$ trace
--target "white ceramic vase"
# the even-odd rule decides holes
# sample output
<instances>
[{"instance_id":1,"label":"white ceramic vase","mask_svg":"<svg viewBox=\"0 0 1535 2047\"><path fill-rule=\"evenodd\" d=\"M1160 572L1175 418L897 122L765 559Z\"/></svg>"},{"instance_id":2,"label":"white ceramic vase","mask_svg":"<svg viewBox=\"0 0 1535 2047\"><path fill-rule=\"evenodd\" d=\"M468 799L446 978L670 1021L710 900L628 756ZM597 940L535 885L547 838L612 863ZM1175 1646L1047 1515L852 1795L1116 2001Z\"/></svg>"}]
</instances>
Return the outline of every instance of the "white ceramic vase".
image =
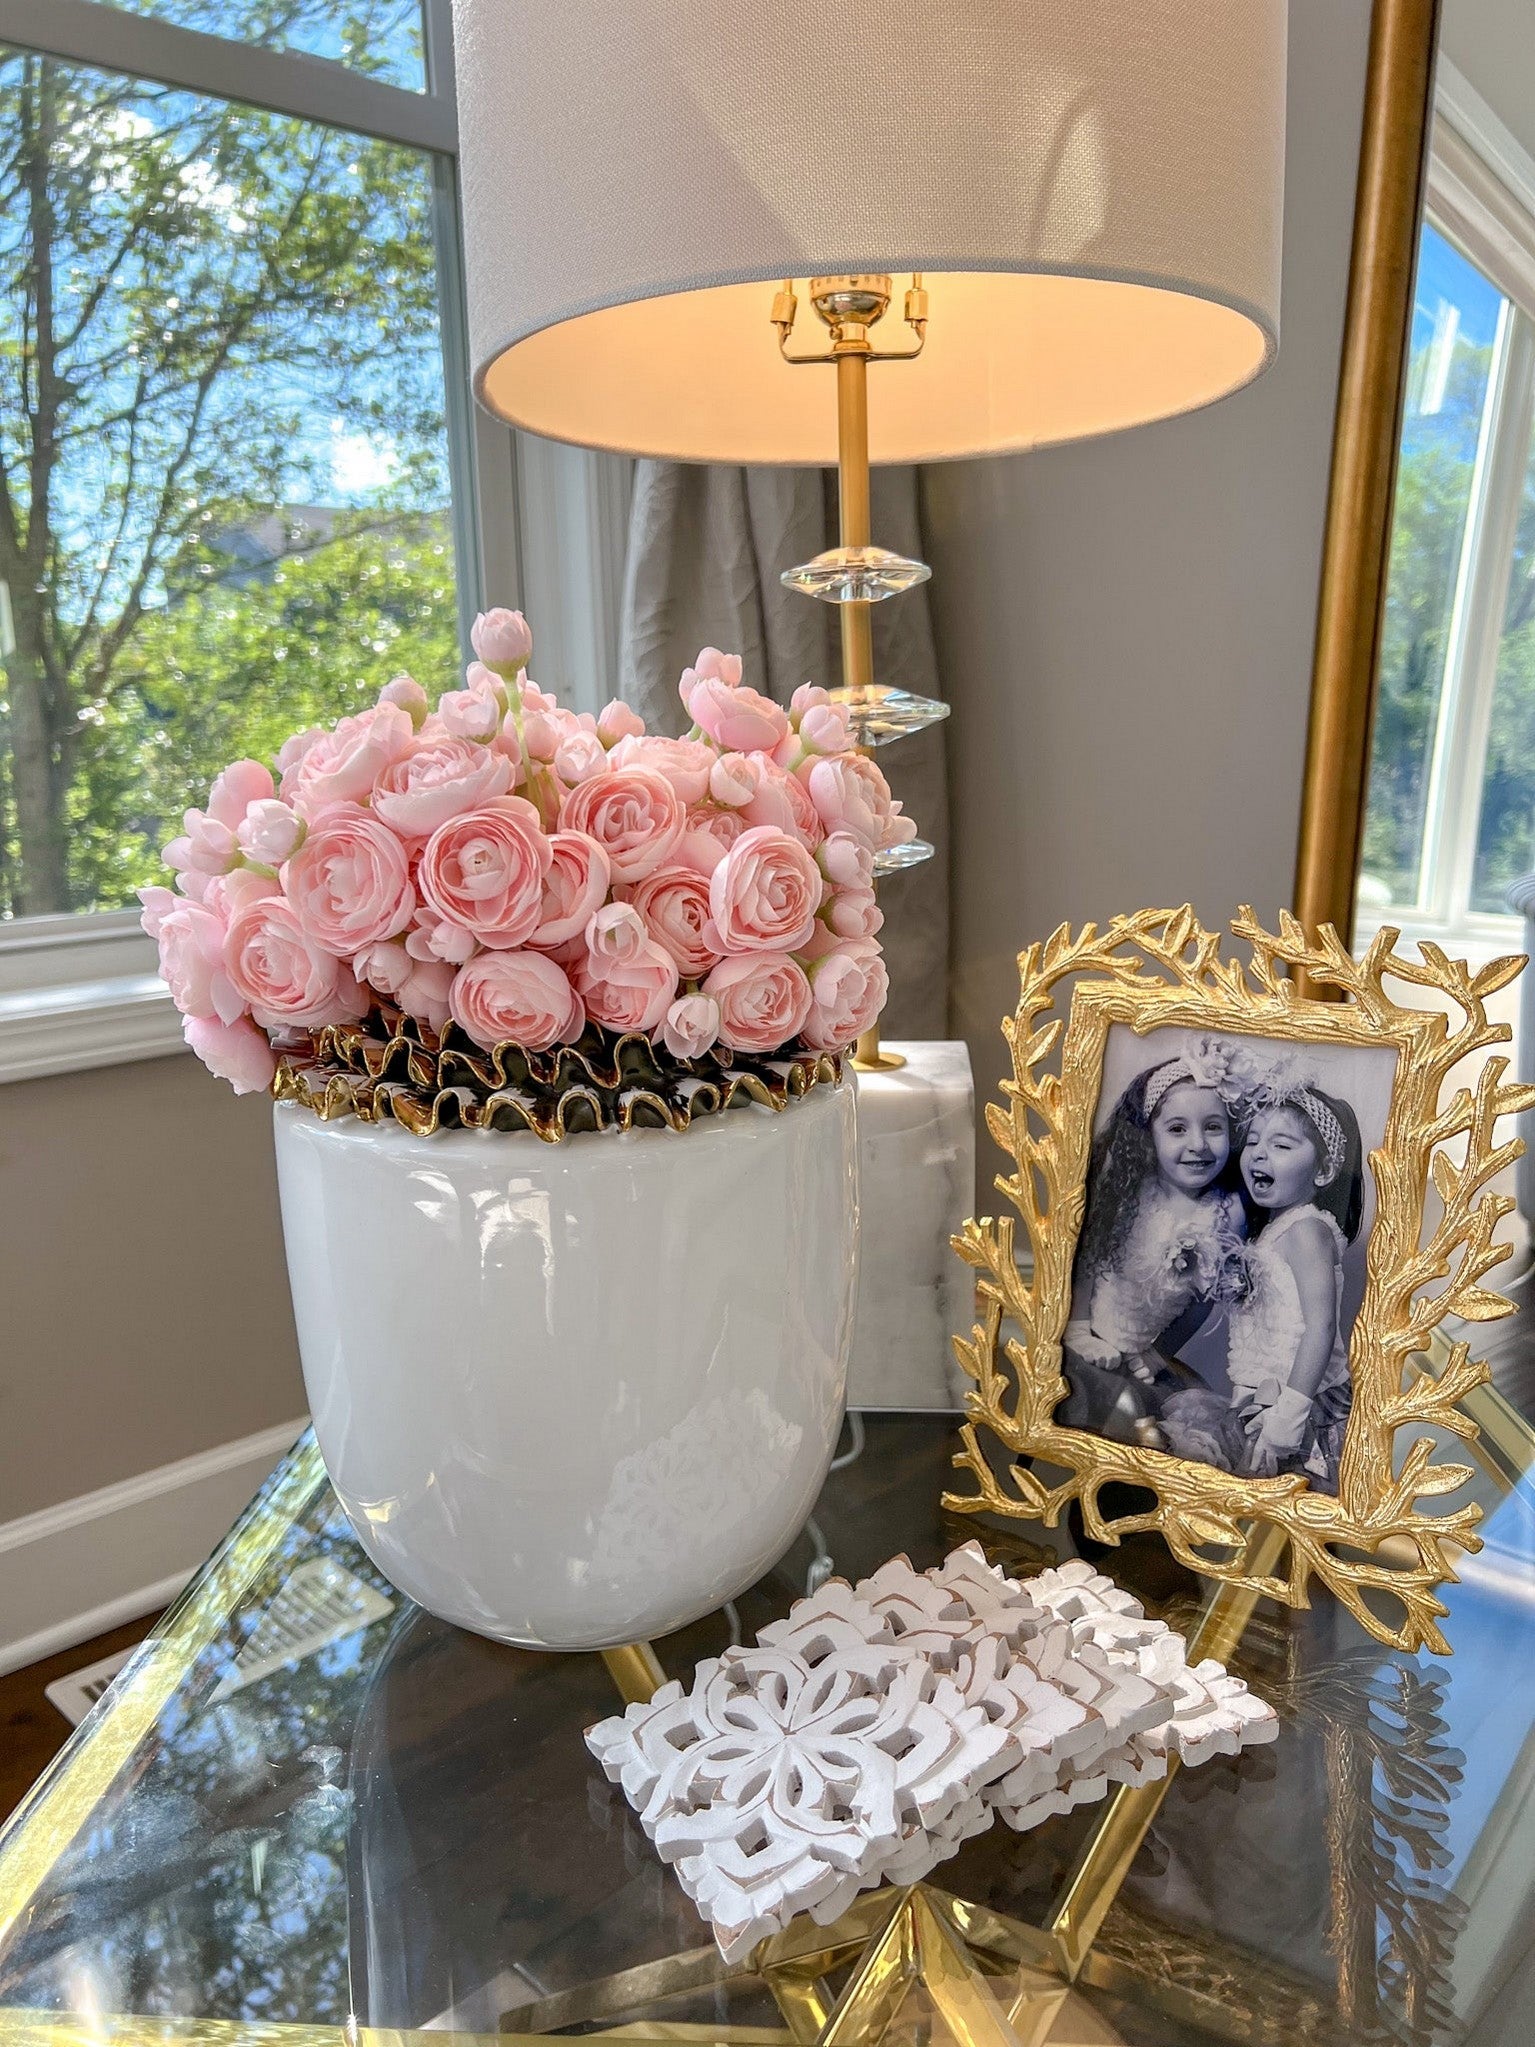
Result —
<instances>
[{"instance_id":1,"label":"white ceramic vase","mask_svg":"<svg viewBox=\"0 0 1535 2047\"><path fill-rule=\"evenodd\" d=\"M391 1581L436 1615L504 1642L576 1651L663 1635L734 1597L781 1556L811 1510L832 1456L842 1416L856 1280L857 1190L854 1084L814 1087L779 1114L753 1105L673 1130L586 1133L549 1146L530 1133L448 1131L417 1138L394 1123L323 1122L299 1104L275 1107L277 1166L294 1308L311 1413L330 1479L365 1548Z\"/></svg>"}]
</instances>

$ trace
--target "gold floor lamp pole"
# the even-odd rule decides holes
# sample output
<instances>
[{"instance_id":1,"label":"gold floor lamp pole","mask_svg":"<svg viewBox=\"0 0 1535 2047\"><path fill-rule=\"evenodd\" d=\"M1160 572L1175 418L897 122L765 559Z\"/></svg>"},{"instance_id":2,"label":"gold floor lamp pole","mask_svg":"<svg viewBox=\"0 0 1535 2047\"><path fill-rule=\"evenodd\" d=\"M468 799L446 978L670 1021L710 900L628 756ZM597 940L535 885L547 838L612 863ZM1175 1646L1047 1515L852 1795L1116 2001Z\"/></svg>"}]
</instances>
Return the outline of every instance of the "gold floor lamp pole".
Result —
<instances>
[{"instance_id":1,"label":"gold floor lamp pole","mask_svg":"<svg viewBox=\"0 0 1535 2047\"><path fill-rule=\"evenodd\" d=\"M805 565L783 572L784 584L839 605L843 685L832 694L847 707L858 744L865 751L918 730L948 715L948 705L874 682L871 605L928 579L929 567L871 544L868 369L871 362L910 361L923 352L929 300L917 274L904 299L904 320L916 338L913 348L876 353L869 332L890 307L891 277L871 274L811 278L808 289L813 306L832 336L828 351L794 355L787 346L798 308L792 280L786 280L774 300L771 316L785 361L796 366L833 364L837 379L839 508L839 544ZM905 1064L900 1056L882 1050L876 1025L859 1037L853 1063L861 1071L889 1070ZM896 871L932 857L933 845L920 839L882 853L875 862L878 872Z\"/></svg>"}]
</instances>

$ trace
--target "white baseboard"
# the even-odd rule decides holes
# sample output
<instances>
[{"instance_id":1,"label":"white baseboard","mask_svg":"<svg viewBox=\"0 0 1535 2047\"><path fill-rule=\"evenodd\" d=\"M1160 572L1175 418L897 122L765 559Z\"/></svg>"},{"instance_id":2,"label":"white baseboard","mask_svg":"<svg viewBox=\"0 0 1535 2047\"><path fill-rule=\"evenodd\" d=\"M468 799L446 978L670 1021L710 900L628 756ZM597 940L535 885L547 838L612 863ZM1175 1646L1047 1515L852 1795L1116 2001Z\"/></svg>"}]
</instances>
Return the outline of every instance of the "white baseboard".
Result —
<instances>
[{"instance_id":1,"label":"white baseboard","mask_svg":"<svg viewBox=\"0 0 1535 2047\"><path fill-rule=\"evenodd\" d=\"M306 1424L302 1417L0 1525L0 1675L24 1666L168 1604L214 1547Z\"/></svg>"}]
</instances>

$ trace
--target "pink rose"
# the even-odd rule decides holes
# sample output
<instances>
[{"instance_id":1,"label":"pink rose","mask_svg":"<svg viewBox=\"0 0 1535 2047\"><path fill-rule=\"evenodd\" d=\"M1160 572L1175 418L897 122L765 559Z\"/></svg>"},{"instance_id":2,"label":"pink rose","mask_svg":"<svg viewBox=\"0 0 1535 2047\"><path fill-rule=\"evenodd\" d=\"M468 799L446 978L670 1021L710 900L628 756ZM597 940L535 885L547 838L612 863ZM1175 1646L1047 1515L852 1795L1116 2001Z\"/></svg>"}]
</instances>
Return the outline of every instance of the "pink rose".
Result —
<instances>
[{"instance_id":1,"label":"pink rose","mask_svg":"<svg viewBox=\"0 0 1535 2047\"><path fill-rule=\"evenodd\" d=\"M515 670L522 668L530 658L533 644L531 631L522 612L498 607L478 615L471 629L471 643L480 660L493 668Z\"/></svg>"},{"instance_id":2,"label":"pink rose","mask_svg":"<svg viewBox=\"0 0 1535 2047\"><path fill-rule=\"evenodd\" d=\"M709 778L709 794L715 803L730 808L737 808L751 801L758 791L762 779L760 761L754 756L738 754L725 754L714 757Z\"/></svg>"},{"instance_id":3,"label":"pink rose","mask_svg":"<svg viewBox=\"0 0 1535 2047\"><path fill-rule=\"evenodd\" d=\"M419 909L416 919L403 941L411 958L422 962L441 961L459 965L471 959L480 948L473 934L460 925L439 917L431 909Z\"/></svg>"},{"instance_id":4,"label":"pink rose","mask_svg":"<svg viewBox=\"0 0 1535 2047\"><path fill-rule=\"evenodd\" d=\"M730 954L745 952L781 953L794 951L811 936L825 885L812 855L798 839L769 826L750 828L730 848L710 878L710 905L721 951Z\"/></svg>"},{"instance_id":5,"label":"pink rose","mask_svg":"<svg viewBox=\"0 0 1535 2047\"><path fill-rule=\"evenodd\" d=\"M836 886L863 890L872 888L874 879L874 858L872 849L862 840L845 831L837 831L830 834L817 849L817 862L825 876Z\"/></svg>"},{"instance_id":6,"label":"pink rose","mask_svg":"<svg viewBox=\"0 0 1535 2047\"><path fill-rule=\"evenodd\" d=\"M561 945L581 935L594 911L605 901L611 880L608 856L597 842L580 831L557 831L549 836L550 865L544 880L540 920L529 942L546 949Z\"/></svg>"},{"instance_id":7,"label":"pink rose","mask_svg":"<svg viewBox=\"0 0 1535 2047\"><path fill-rule=\"evenodd\" d=\"M667 866L632 887L629 898L653 936L671 956L684 980L700 980L721 956L724 949L711 920L710 883L705 875L689 867Z\"/></svg>"},{"instance_id":8,"label":"pink rose","mask_svg":"<svg viewBox=\"0 0 1535 2047\"><path fill-rule=\"evenodd\" d=\"M576 969L576 986L592 1019L620 1032L653 1032L659 1028L678 990L678 968L670 954L651 937L639 912L628 903L611 903L598 910L589 921L586 934L587 957Z\"/></svg>"},{"instance_id":9,"label":"pink rose","mask_svg":"<svg viewBox=\"0 0 1535 2047\"><path fill-rule=\"evenodd\" d=\"M827 832L847 831L876 852L908 841L916 836L916 824L901 815L901 804L893 798L883 774L865 755L849 754L814 759L805 770L804 785Z\"/></svg>"},{"instance_id":10,"label":"pink rose","mask_svg":"<svg viewBox=\"0 0 1535 2047\"><path fill-rule=\"evenodd\" d=\"M183 900L156 921L160 972L181 1014L201 1018L215 1018L229 1025L244 1014L246 1004L229 979L225 964L226 927L223 918L203 904Z\"/></svg>"},{"instance_id":11,"label":"pink rose","mask_svg":"<svg viewBox=\"0 0 1535 2047\"><path fill-rule=\"evenodd\" d=\"M814 1050L834 1050L851 1042L872 1025L884 1006L888 993L888 974L878 945L871 937L848 941L817 961L810 972L811 1007L802 1031L806 1042Z\"/></svg>"},{"instance_id":12,"label":"pink rose","mask_svg":"<svg viewBox=\"0 0 1535 2047\"><path fill-rule=\"evenodd\" d=\"M238 864L241 857L234 826L193 807L183 814L184 833L163 847L162 858L174 870L212 876L225 874Z\"/></svg>"},{"instance_id":13,"label":"pink rose","mask_svg":"<svg viewBox=\"0 0 1535 2047\"><path fill-rule=\"evenodd\" d=\"M884 918L871 888L838 890L825 907L825 923L839 939L872 938L882 927Z\"/></svg>"},{"instance_id":14,"label":"pink rose","mask_svg":"<svg viewBox=\"0 0 1535 2047\"><path fill-rule=\"evenodd\" d=\"M333 730L314 739L283 774L280 794L310 818L335 801L365 801L380 773L414 746L416 733L409 713L390 702L341 720Z\"/></svg>"},{"instance_id":15,"label":"pink rose","mask_svg":"<svg viewBox=\"0 0 1535 2047\"><path fill-rule=\"evenodd\" d=\"M279 896L251 902L236 912L228 927L225 946L225 969L236 992L249 1007L257 1023L269 1029L313 1028L365 1015L368 1004L349 969L303 928L292 905Z\"/></svg>"},{"instance_id":16,"label":"pink rose","mask_svg":"<svg viewBox=\"0 0 1535 2047\"><path fill-rule=\"evenodd\" d=\"M772 825L785 832L796 833L813 849L824 835L824 829L814 803L805 785L769 758L759 757L759 784L756 794L736 813L750 826Z\"/></svg>"},{"instance_id":17,"label":"pink rose","mask_svg":"<svg viewBox=\"0 0 1535 2047\"><path fill-rule=\"evenodd\" d=\"M454 965L437 959L417 960L398 939L391 939L368 947L351 962L357 979L394 1002L409 1015L428 1024L434 1030L440 1032L449 1018L449 992L456 972Z\"/></svg>"},{"instance_id":18,"label":"pink rose","mask_svg":"<svg viewBox=\"0 0 1535 2047\"><path fill-rule=\"evenodd\" d=\"M439 699L438 714L444 728L454 738L487 744L499 734L506 711L500 692L493 687L493 679L482 669L483 683L471 671L471 685L463 689L444 693Z\"/></svg>"},{"instance_id":19,"label":"pink rose","mask_svg":"<svg viewBox=\"0 0 1535 2047\"><path fill-rule=\"evenodd\" d=\"M617 698L609 702L598 716L596 730L605 747L611 748L624 738L642 736L645 731L644 721L630 706Z\"/></svg>"},{"instance_id":20,"label":"pink rose","mask_svg":"<svg viewBox=\"0 0 1535 2047\"><path fill-rule=\"evenodd\" d=\"M460 925L489 947L509 949L523 945L541 921L544 879L550 866L550 848L533 807L517 797L451 818L432 834L421 855L417 881L424 899L444 920Z\"/></svg>"},{"instance_id":21,"label":"pink rose","mask_svg":"<svg viewBox=\"0 0 1535 2047\"><path fill-rule=\"evenodd\" d=\"M385 769L374 786L371 807L384 822L406 839L424 838L459 813L490 804L510 790L513 770L507 757L465 738L445 736L423 744Z\"/></svg>"},{"instance_id":22,"label":"pink rose","mask_svg":"<svg viewBox=\"0 0 1535 2047\"><path fill-rule=\"evenodd\" d=\"M635 882L661 867L681 837L687 812L670 781L649 767L615 768L611 767L579 785L566 796L558 818L561 828L583 832L601 845L608 856L614 883Z\"/></svg>"},{"instance_id":23,"label":"pink rose","mask_svg":"<svg viewBox=\"0 0 1535 2047\"><path fill-rule=\"evenodd\" d=\"M331 951L346 957L408 928L417 907L406 852L399 837L368 810L354 804L336 804L322 813L285 869L283 887L305 929Z\"/></svg>"},{"instance_id":24,"label":"pink rose","mask_svg":"<svg viewBox=\"0 0 1535 2047\"><path fill-rule=\"evenodd\" d=\"M771 753L789 733L789 722L782 708L768 698L746 687L732 687L719 677L694 675L691 681L685 673L683 683L684 702L696 726L723 751L747 753Z\"/></svg>"},{"instance_id":25,"label":"pink rose","mask_svg":"<svg viewBox=\"0 0 1535 2047\"><path fill-rule=\"evenodd\" d=\"M718 758L712 749L699 741L653 736L639 736L621 740L612 750L610 761L614 767L645 766L661 774L670 782L685 806L699 804L709 791L712 768Z\"/></svg>"},{"instance_id":26,"label":"pink rose","mask_svg":"<svg viewBox=\"0 0 1535 2047\"><path fill-rule=\"evenodd\" d=\"M701 677L718 678L731 687L736 687L741 683L743 670L740 654L726 654L711 646L706 646L700 652L693 665L693 673Z\"/></svg>"},{"instance_id":27,"label":"pink rose","mask_svg":"<svg viewBox=\"0 0 1535 2047\"><path fill-rule=\"evenodd\" d=\"M452 1018L468 1036L487 1051L511 1042L531 1052L578 1040L586 1022L582 1004L563 969L544 954L525 951L500 951L482 954L460 970L453 980L449 1000Z\"/></svg>"},{"instance_id":28,"label":"pink rose","mask_svg":"<svg viewBox=\"0 0 1535 2047\"><path fill-rule=\"evenodd\" d=\"M568 785L575 785L603 771L608 763L608 754L595 730L579 727L566 733L558 740L553 757L553 766L562 781Z\"/></svg>"},{"instance_id":29,"label":"pink rose","mask_svg":"<svg viewBox=\"0 0 1535 2047\"><path fill-rule=\"evenodd\" d=\"M302 842L306 829L305 822L291 806L275 796L252 802L237 830L236 836L241 852L247 860L272 869L282 866L293 854Z\"/></svg>"},{"instance_id":30,"label":"pink rose","mask_svg":"<svg viewBox=\"0 0 1535 2047\"><path fill-rule=\"evenodd\" d=\"M215 1076L230 1083L236 1095L267 1091L277 1071L277 1060L268 1039L243 1014L229 1024L210 1017L185 1016L181 1030L188 1045Z\"/></svg>"},{"instance_id":31,"label":"pink rose","mask_svg":"<svg viewBox=\"0 0 1535 2047\"><path fill-rule=\"evenodd\" d=\"M718 1040L720 1019L719 1005L708 995L693 994L679 998L670 1005L660 1030L661 1042L675 1058L690 1060L698 1058Z\"/></svg>"},{"instance_id":32,"label":"pink rose","mask_svg":"<svg viewBox=\"0 0 1535 2047\"><path fill-rule=\"evenodd\" d=\"M242 758L223 770L213 783L207 807L207 815L221 824L234 828L238 827L252 804L272 797L276 792L271 772L262 763Z\"/></svg>"},{"instance_id":33,"label":"pink rose","mask_svg":"<svg viewBox=\"0 0 1535 2047\"><path fill-rule=\"evenodd\" d=\"M745 1052L774 1053L799 1035L811 1008L811 988L803 969L785 954L762 953L724 958L708 975L702 991L720 1005L719 1039L725 1045Z\"/></svg>"},{"instance_id":34,"label":"pink rose","mask_svg":"<svg viewBox=\"0 0 1535 2047\"><path fill-rule=\"evenodd\" d=\"M390 704L405 711L417 732L421 731L430 713L430 705L426 691L410 675L401 673L382 688L378 701L382 704Z\"/></svg>"}]
</instances>

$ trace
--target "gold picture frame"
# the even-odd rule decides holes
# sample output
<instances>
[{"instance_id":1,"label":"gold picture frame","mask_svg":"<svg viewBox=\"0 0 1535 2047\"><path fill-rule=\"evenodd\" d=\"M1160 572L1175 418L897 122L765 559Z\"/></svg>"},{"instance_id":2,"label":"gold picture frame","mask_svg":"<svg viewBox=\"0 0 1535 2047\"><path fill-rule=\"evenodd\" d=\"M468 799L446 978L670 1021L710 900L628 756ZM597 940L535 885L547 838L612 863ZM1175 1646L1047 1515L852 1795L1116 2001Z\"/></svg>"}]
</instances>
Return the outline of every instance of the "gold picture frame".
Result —
<instances>
[{"instance_id":1,"label":"gold picture frame","mask_svg":"<svg viewBox=\"0 0 1535 2047\"><path fill-rule=\"evenodd\" d=\"M1327 925L1313 943L1288 912L1271 935L1245 907L1230 926L1250 958L1223 957L1224 934L1204 930L1187 905L1056 932L1020 955L1020 1003L1003 1027L1013 1063L1002 1104L988 1105L988 1127L1015 1167L995 1182L1027 1232L1031 1270L1020 1264L1015 1216L971 1220L953 1246L977 1274L978 1323L953 1348L971 1383L957 1464L975 1489L945 1495L948 1508L1056 1521L1076 1501L1088 1536L1111 1544L1135 1530L1157 1530L1178 1560L1196 1571L1302 1607L1313 1577L1328 1587L1378 1640L1448 1654L1435 1587L1454 1576L1453 1552L1479 1549L1476 1506L1431 1510L1470 1479L1470 1467L1439 1459L1431 1428L1471 1440L1477 1429L1460 1405L1489 1375L1462 1338L1432 1374L1421 1359L1447 1315L1478 1322L1506 1315L1512 1305L1481 1282L1510 1252L1493 1234L1515 1203L1488 1184L1522 1152L1520 1140L1495 1141L1497 1121L1535 1104L1535 1089L1506 1078L1508 1059L1492 1051L1472 1084L1440 1100L1458 1062L1509 1040L1508 1026L1488 1020L1486 1000L1521 971L1523 957L1498 958L1475 971L1426 944L1416 959L1397 953L1398 932L1385 928L1357 962ZM1383 1141L1367 1158L1376 1196L1363 1296L1348 1342L1352 1402L1333 1496L1313 1489L1301 1474L1253 1478L1055 1421L1066 1387L1061 1365L1104 1053L1113 1023L1140 1034L1165 1025L1309 1044L1393 1048L1398 1053ZM1115 1482L1151 1493L1150 1508L1110 1512L1100 1495ZM1427 990L1442 1006L1415 1008L1387 990ZM1057 990L1072 982L1069 1021L1057 1011ZM1021 1461L1033 1457L1060 1472L1048 1478ZM1426 1222L1430 1185L1443 1211ZM1300 994L1298 977L1333 1000ZM1397 1458L1401 1430L1419 1431ZM1008 1455L989 1459L984 1436Z\"/></svg>"}]
</instances>

